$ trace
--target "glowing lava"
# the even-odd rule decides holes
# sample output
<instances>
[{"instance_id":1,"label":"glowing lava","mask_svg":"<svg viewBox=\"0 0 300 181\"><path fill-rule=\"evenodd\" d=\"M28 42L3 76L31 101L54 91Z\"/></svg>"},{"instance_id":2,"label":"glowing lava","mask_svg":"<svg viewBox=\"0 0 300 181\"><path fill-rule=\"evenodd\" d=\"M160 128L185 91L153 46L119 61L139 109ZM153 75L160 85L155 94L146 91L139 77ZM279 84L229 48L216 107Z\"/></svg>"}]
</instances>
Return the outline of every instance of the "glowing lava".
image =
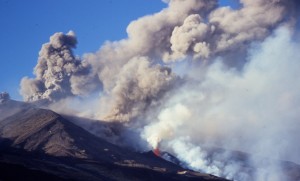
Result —
<instances>
[{"instance_id":1,"label":"glowing lava","mask_svg":"<svg viewBox=\"0 0 300 181\"><path fill-rule=\"evenodd\" d=\"M154 149L153 152L156 156L160 157L161 156L160 149L159 151L158 147Z\"/></svg>"}]
</instances>

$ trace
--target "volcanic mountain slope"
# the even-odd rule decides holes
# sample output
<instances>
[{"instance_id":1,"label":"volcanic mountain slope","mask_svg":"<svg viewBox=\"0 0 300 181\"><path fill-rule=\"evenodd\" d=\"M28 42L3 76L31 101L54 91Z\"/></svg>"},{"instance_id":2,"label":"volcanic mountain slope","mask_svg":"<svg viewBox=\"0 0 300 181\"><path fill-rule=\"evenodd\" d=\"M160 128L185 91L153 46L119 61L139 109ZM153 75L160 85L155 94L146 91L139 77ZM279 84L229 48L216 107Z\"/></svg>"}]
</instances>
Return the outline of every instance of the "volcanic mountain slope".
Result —
<instances>
[{"instance_id":1,"label":"volcanic mountain slope","mask_svg":"<svg viewBox=\"0 0 300 181\"><path fill-rule=\"evenodd\" d=\"M82 128L72 123L53 111L36 108L28 104L9 100L0 104L0 111L1 115L0 122L0 133L1 137L0 144L0 167L3 172L0 173L0 180L225 180L213 176L190 171L184 173L178 172L184 170L179 166L166 161L156 156L152 152L144 153L138 153L119 147L93 135Z\"/></svg>"}]
</instances>

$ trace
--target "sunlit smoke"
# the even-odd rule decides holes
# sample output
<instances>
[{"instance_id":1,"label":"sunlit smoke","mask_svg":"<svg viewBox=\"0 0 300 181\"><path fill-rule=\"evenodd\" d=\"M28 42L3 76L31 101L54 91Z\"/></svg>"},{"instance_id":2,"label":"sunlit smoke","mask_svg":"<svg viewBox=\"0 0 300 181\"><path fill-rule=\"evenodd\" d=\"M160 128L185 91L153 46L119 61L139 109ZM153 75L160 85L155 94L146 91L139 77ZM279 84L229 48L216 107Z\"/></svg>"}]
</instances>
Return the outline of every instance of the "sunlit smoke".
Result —
<instances>
[{"instance_id":1,"label":"sunlit smoke","mask_svg":"<svg viewBox=\"0 0 300 181\"><path fill-rule=\"evenodd\" d=\"M88 74L90 70L90 66L79 60L79 58L74 56L72 49L76 47L77 41L76 37L73 31L71 31L66 34L60 33L56 33L50 37L50 42L43 45L41 50L39 54L38 63L34 69L35 78L24 77L21 82L21 93L26 101L35 101L44 99L52 101L56 101L63 98L74 95L80 95L89 90L89 89L93 89L98 86L93 86L85 85L85 81L88 79L91 83L93 79L89 79Z\"/></svg>"},{"instance_id":2,"label":"sunlit smoke","mask_svg":"<svg viewBox=\"0 0 300 181\"><path fill-rule=\"evenodd\" d=\"M298 31L295 27L298 21L299 2L295 0L240 0L239 8L219 7L216 0L167 0L168 5L160 12L140 18L130 23L127 28L128 38L113 42L106 42L96 53L87 53L77 58L72 51L78 42L73 31L66 34L56 32L50 39L49 43L44 44L40 52L37 65L34 70L34 78L24 77L21 82L21 93L26 101L34 101L47 100L51 109L64 113L110 122L118 122L128 129L140 135L140 138L130 138L135 142L147 142L150 149L162 148L173 153L181 160L185 167L239 181L254 180L286 180L279 164L262 165L258 158L266 157L276 160L287 160L300 163L298 140L300 109L299 76L300 58L298 51L300 45L294 41L295 35ZM254 156L246 160L233 159L229 149L249 153ZM215 153L210 148L225 148L230 152Z\"/></svg>"},{"instance_id":3,"label":"sunlit smoke","mask_svg":"<svg viewBox=\"0 0 300 181\"><path fill-rule=\"evenodd\" d=\"M298 79L299 75L300 59L297 48L299 44L291 40L292 34L285 28L279 28L276 33L259 45L253 45L248 57L249 61L241 72L231 68L229 68L220 61L213 63L207 70L205 76L192 83L180 88L174 96L170 98L166 104L168 110L175 104L185 104L188 112L193 113L183 117L178 116L179 111L172 111L172 115L185 121L178 124L173 117L163 120L158 118L157 122L146 126L142 135L160 135L160 139L169 144L168 148L187 164L190 168L236 180L256 180L251 172L242 172L239 162L232 160L228 154L218 154L223 162L213 161L212 157L206 155L210 153L201 149L201 145L226 148L230 150L239 150L256 155L247 163L257 168L262 164L258 160L262 157L268 157L275 160L288 160L299 163L297 140L299 127L299 103L300 95L297 91L300 87ZM276 178L283 178L282 171L279 166L270 165L261 172L256 173L256 177L262 177L270 181ZM167 134L160 134L165 124L168 129ZM179 138L189 135L189 140ZM228 165L224 161L234 162Z\"/></svg>"}]
</instances>

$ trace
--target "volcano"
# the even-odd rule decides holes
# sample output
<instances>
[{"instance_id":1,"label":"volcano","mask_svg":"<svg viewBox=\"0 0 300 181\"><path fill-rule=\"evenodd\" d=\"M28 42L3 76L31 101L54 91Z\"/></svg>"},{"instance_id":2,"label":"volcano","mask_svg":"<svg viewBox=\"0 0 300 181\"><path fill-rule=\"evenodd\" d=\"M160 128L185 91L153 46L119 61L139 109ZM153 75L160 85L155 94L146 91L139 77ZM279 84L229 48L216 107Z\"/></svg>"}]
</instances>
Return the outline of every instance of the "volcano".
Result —
<instances>
[{"instance_id":1,"label":"volcano","mask_svg":"<svg viewBox=\"0 0 300 181\"><path fill-rule=\"evenodd\" d=\"M0 176L0 180L103 180L220 180L218 181L226 180L211 175L190 171L189 174L178 174L178 170L185 170L180 166L175 164L155 155L151 152L141 153L132 151L126 148L120 147L109 142L94 135L60 115L50 110L38 108L30 104L10 100L0 103L0 111L1 115L0 124L0 165L1 171Z\"/></svg>"}]
</instances>

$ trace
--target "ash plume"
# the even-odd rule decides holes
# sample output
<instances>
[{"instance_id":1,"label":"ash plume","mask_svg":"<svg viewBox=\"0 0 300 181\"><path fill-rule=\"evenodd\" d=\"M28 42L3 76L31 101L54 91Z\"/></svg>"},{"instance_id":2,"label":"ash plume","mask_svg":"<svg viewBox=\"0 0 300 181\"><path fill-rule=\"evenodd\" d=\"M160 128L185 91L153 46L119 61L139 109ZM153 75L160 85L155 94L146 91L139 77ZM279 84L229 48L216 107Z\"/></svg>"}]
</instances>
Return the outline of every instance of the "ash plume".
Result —
<instances>
[{"instance_id":1,"label":"ash plume","mask_svg":"<svg viewBox=\"0 0 300 181\"><path fill-rule=\"evenodd\" d=\"M149 63L149 67L155 71L159 65L165 70L169 64L191 57L196 60L211 60L218 56L222 56L225 62L234 66L242 66L246 61L244 57L251 42L264 39L272 30L285 21L291 21L287 17L293 4L283 0L253 1L241 1L241 9L232 9L228 7L218 7L216 0L193 0L187 1L173 0L168 2L168 7L155 14L146 16L130 23L127 28L128 38L113 42L108 42L102 46L98 52L85 54L81 60L73 54L72 49L76 47L77 40L73 31L67 34L57 33L52 36L49 43L43 45L34 73L37 77L33 78L24 77L21 82L21 93L26 101L35 101L45 99L54 102L71 96L88 96L98 91L103 95L99 101L104 102L111 98L108 105L100 103L102 111L93 115L104 120L114 120L121 121L133 119L138 115L143 115L147 106L153 101L159 103L167 89L164 83L159 83L160 88L156 88L149 92L138 84L129 82L139 82L143 78L135 80L134 75L126 76L127 80L122 82L120 72L126 72L127 65L130 61L144 57ZM155 79L160 75L167 76L159 73L146 76L154 76L148 79ZM134 93L128 96L131 89L141 94ZM171 81L167 78L168 85L176 81ZM129 83L132 85L119 85L122 83ZM122 87L123 91L118 91L118 87ZM174 72L171 76L169 77L174 77Z\"/></svg>"},{"instance_id":2,"label":"ash plume","mask_svg":"<svg viewBox=\"0 0 300 181\"><path fill-rule=\"evenodd\" d=\"M249 0L241 0L241 9L235 10L229 7L222 7L212 10L207 17L204 17L199 14L192 14L186 17L183 23L173 29L170 39L171 46L170 51L163 56L164 61L168 62L173 61L179 61L185 59L190 56L194 59L208 59L215 56L233 53L233 54L237 54L238 51L244 52L248 47L250 42L261 40L270 34L271 30L279 24L282 23L289 11L289 7L285 5L285 1L269 0L264 1L260 0L255 1Z\"/></svg>"},{"instance_id":3,"label":"ash plume","mask_svg":"<svg viewBox=\"0 0 300 181\"><path fill-rule=\"evenodd\" d=\"M165 104L155 121L153 119L151 124L145 126L141 136L146 138L153 148L159 143L162 147L166 147L191 168L235 180L263 180L289 180L284 175L279 165L269 165L263 172L259 172L254 176L247 172L241 172L241 163L231 160L231 156L227 154L219 154L217 158L225 162L212 162L215 158L201 147L219 147L246 152L255 155L249 162L256 168L262 167L261 157L267 157L277 160L287 160L299 163L299 147L296 140L299 136L299 102L300 95L297 91L300 86L298 79L299 75L298 68L300 67L298 50L299 44L293 41L291 33L288 29L283 27L278 30L261 44L253 46L248 57L249 61L241 72L236 69L230 69L220 60L210 65L204 78L193 77L200 80L181 87ZM163 119L161 115L165 115L169 111L168 117ZM170 112L174 107L180 110ZM189 112L179 116L180 112Z\"/></svg>"},{"instance_id":4,"label":"ash plume","mask_svg":"<svg viewBox=\"0 0 300 181\"><path fill-rule=\"evenodd\" d=\"M89 65L82 63L79 58L74 56L72 49L76 47L77 41L75 33L71 31L66 34L60 33L56 33L50 37L50 42L43 45L41 50L39 53L38 63L34 69L35 78L24 77L21 82L21 93L25 101L36 101L42 99L46 99L51 101L55 101L69 96L76 95L80 95L84 93L82 89L90 89L95 87L83 86L86 81L87 77L83 77L83 75L87 75L90 69Z\"/></svg>"},{"instance_id":5,"label":"ash plume","mask_svg":"<svg viewBox=\"0 0 300 181\"><path fill-rule=\"evenodd\" d=\"M141 137L130 139L143 145L147 142L149 150L159 145L164 149L174 154L189 168L240 181L253 180L286 180L277 164L264 167L264 171L250 172L244 169L242 163L232 159L230 154L212 154L208 147L221 147L225 149L246 152L256 156L247 161L251 168L260 168L261 162L256 158L269 157L273 159L292 161L300 165L299 154L300 148L297 143L299 124L299 67L298 43L294 40L299 31L297 27L299 2L295 0L240 0L239 8L220 7L216 0L169 0L166 8L155 14L142 17L130 23L127 28L128 38L113 42L107 41L97 52L84 54L80 59L71 52L77 42L74 33L56 33L50 38L50 42L43 45L34 73L36 78L23 78L21 82L21 93L26 101L49 100L50 108L62 112L99 120L119 123ZM120 133L120 137L126 135Z\"/></svg>"},{"instance_id":6,"label":"ash plume","mask_svg":"<svg viewBox=\"0 0 300 181\"><path fill-rule=\"evenodd\" d=\"M105 103L110 105L112 107L108 109L112 111L103 119L107 120L128 121L144 112L144 110L148 109L148 106L155 105L166 91L167 91L175 84L176 80L176 76L172 73L170 68L159 66L161 65L151 66L149 60L143 57L137 58L131 60L123 66L119 74L114 87L112 88L111 93Z\"/></svg>"}]
</instances>

